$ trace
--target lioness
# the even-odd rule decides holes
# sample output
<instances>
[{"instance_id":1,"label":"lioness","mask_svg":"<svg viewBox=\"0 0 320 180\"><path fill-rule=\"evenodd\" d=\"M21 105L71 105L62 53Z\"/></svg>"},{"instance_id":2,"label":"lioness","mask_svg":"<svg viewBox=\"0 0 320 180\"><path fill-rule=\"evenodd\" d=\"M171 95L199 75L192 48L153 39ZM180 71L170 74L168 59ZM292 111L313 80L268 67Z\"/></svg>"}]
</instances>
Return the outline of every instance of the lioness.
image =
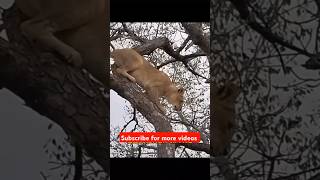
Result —
<instances>
[{"instance_id":1,"label":"lioness","mask_svg":"<svg viewBox=\"0 0 320 180\"><path fill-rule=\"evenodd\" d=\"M183 103L183 99L184 89L181 87L177 87L164 72L160 71L151 65L144 57L139 54L134 50L129 48L123 49L116 49L111 53L111 57L113 58L115 62L113 66L116 66L115 69L116 72L128 78L130 81L135 82L141 86L146 92L149 97L157 106L164 114L165 110L164 108L160 103L159 97L165 97L169 103L173 105L176 111L181 111Z\"/></svg>"},{"instance_id":2,"label":"lioness","mask_svg":"<svg viewBox=\"0 0 320 180\"><path fill-rule=\"evenodd\" d=\"M18 8L26 18L26 20L22 22L21 27L22 32L29 39L36 41L37 43L57 52L70 63L77 66L83 65L94 77L104 83L108 80L106 70L106 59L108 56L107 50L108 34L108 16L107 11L109 4L109 0L16 0L16 4Z\"/></svg>"},{"instance_id":3,"label":"lioness","mask_svg":"<svg viewBox=\"0 0 320 180\"><path fill-rule=\"evenodd\" d=\"M212 140L210 144L211 149L214 155L225 155L227 152L227 148L231 142L234 130L236 126L235 115L235 101L240 91L239 87L233 83L228 82L224 85L220 87L214 87L211 92L212 92L211 96L213 103L211 111L213 114L211 124L210 135Z\"/></svg>"}]
</instances>

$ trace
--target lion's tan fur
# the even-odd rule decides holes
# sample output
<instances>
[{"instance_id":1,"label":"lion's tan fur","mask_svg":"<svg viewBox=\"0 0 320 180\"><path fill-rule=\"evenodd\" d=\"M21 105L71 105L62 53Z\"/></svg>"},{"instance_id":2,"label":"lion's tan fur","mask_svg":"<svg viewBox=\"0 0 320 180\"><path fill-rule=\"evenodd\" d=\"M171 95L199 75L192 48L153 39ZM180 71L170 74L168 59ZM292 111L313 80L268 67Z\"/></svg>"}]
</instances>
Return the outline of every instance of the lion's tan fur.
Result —
<instances>
[{"instance_id":1,"label":"lion's tan fur","mask_svg":"<svg viewBox=\"0 0 320 180\"><path fill-rule=\"evenodd\" d=\"M89 71L92 75L103 83L107 83L106 62L108 55L107 47L108 17L108 0L35 0L16 0L17 6L26 18L26 20L22 22L21 27L22 32L30 39L60 54L69 62L77 66L82 66Z\"/></svg>"},{"instance_id":2,"label":"lion's tan fur","mask_svg":"<svg viewBox=\"0 0 320 180\"><path fill-rule=\"evenodd\" d=\"M183 103L183 96L184 92L183 88L177 86L172 82L167 74L157 69L149 62L142 56L134 50L129 48L123 49L117 49L111 52L111 57L114 59L116 68L115 71L120 74L132 81L140 85L146 92L152 101L159 107L161 111L165 112L164 107L160 104L159 99L160 97L164 97L173 105L175 110L180 111L182 107Z\"/></svg>"},{"instance_id":3,"label":"lion's tan fur","mask_svg":"<svg viewBox=\"0 0 320 180\"><path fill-rule=\"evenodd\" d=\"M211 111L213 115L212 116L211 128L210 131L211 141L210 145L214 155L221 155L225 153L228 146L230 145L236 124L235 117L235 101L239 94L240 90L238 86L232 83L227 83L221 87L214 87L212 90L212 97L213 105Z\"/></svg>"}]
</instances>

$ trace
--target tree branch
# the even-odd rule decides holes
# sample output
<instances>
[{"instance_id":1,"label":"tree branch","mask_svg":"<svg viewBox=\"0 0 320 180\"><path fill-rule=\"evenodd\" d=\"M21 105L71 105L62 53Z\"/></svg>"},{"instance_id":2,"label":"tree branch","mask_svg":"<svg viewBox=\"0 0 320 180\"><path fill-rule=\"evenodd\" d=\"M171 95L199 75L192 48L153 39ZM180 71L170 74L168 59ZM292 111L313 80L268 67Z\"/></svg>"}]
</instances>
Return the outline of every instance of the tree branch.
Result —
<instances>
[{"instance_id":1,"label":"tree branch","mask_svg":"<svg viewBox=\"0 0 320 180\"><path fill-rule=\"evenodd\" d=\"M134 108L136 108L155 128L156 132L171 132L173 131L170 123L168 119L161 113L156 105L151 101L147 98L145 94L141 92L140 88L136 84L131 82L125 78L119 75L115 74L111 76L110 85L111 89L115 91L121 96L130 102ZM158 144L158 151L157 153L158 157L174 157L175 148L174 144L166 144Z\"/></svg>"},{"instance_id":2,"label":"tree branch","mask_svg":"<svg viewBox=\"0 0 320 180\"><path fill-rule=\"evenodd\" d=\"M85 149L89 156L93 157L102 168L109 174L109 125L106 120L109 119L109 110L108 97L104 96L102 90L103 86L96 81L91 79L87 73L83 73L80 69L72 67L51 53L41 51L39 48L33 48L22 36L19 30L20 19L15 8L12 8L4 13L4 17L10 43L0 38L0 85L7 88L25 101L26 105L60 125L67 134L71 136L73 142L78 143Z\"/></svg>"},{"instance_id":3,"label":"tree branch","mask_svg":"<svg viewBox=\"0 0 320 180\"><path fill-rule=\"evenodd\" d=\"M209 144L201 143L178 143L177 142L176 147L181 146L183 146L189 149L197 151L202 151L207 153L210 154L210 146Z\"/></svg>"},{"instance_id":4,"label":"tree branch","mask_svg":"<svg viewBox=\"0 0 320 180\"><path fill-rule=\"evenodd\" d=\"M189 35L193 42L200 47L200 49L208 55L209 55L210 51L210 45L209 38L204 36L204 34L201 27L201 24L197 23L182 23L182 24L186 31Z\"/></svg>"},{"instance_id":5,"label":"tree branch","mask_svg":"<svg viewBox=\"0 0 320 180\"><path fill-rule=\"evenodd\" d=\"M261 26L255 19L249 11L249 8L247 0L229 0L234 6L238 11L240 13L240 17L244 20L245 20L248 25L254 30L271 43L277 43L285 47L290 49L307 56L310 57L316 56L315 55L304 50L289 43L279 36L271 32L271 30L266 27Z\"/></svg>"},{"instance_id":6,"label":"tree branch","mask_svg":"<svg viewBox=\"0 0 320 180\"><path fill-rule=\"evenodd\" d=\"M163 64L156 68L159 68L164 66L165 65L174 62L178 61L182 62L187 69L188 70L193 74L202 78L207 79L207 78L201 75L191 68L188 64L191 59L205 55L202 53L197 53L185 55L180 55L179 52L175 51L170 44L170 41L166 38L155 38L157 39L150 40L147 42L139 46L134 48L136 51L142 55L144 55L152 53L155 49L159 48L163 50L169 55L175 59L169 61L168 63L164 63L164 65Z\"/></svg>"},{"instance_id":7,"label":"tree branch","mask_svg":"<svg viewBox=\"0 0 320 180\"><path fill-rule=\"evenodd\" d=\"M114 73L111 77L110 87L114 90L121 96L126 99L132 104L133 108L137 108L137 109L155 128L157 132L171 132L173 131L170 123L166 116L160 113L158 109L146 96L135 83L132 83L126 79ZM173 59L168 61L167 64L178 61L182 62L188 70L197 75L206 79L206 78L197 73L189 67L188 62L193 58L206 55L205 53L197 53L186 55L180 55L180 51L175 51L171 45L170 40L164 37L156 38L152 40L141 39L136 36L124 23L123 26L132 39L138 41L143 44L133 48L140 54L143 55L147 55L151 53L156 49L159 48L166 52L169 55L175 59ZM158 153L158 157L174 157L175 144L159 144ZM191 145L187 144L185 146L191 149L195 150L204 151L209 153L209 145L205 144L195 144ZM165 65L165 63L157 67L159 68Z\"/></svg>"}]
</instances>

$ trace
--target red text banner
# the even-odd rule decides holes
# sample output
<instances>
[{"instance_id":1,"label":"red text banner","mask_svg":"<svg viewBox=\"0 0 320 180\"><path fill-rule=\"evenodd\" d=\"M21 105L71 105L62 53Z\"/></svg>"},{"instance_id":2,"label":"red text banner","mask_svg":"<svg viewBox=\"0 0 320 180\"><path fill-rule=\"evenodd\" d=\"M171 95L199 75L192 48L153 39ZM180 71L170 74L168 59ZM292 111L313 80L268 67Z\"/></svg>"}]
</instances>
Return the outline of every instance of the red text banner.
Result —
<instances>
[{"instance_id":1,"label":"red text banner","mask_svg":"<svg viewBox=\"0 0 320 180\"><path fill-rule=\"evenodd\" d=\"M119 138L120 136L120 142L133 143L199 143L200 141L200 133L196 132L121 132Z\"/></svg>"}]
</instances>

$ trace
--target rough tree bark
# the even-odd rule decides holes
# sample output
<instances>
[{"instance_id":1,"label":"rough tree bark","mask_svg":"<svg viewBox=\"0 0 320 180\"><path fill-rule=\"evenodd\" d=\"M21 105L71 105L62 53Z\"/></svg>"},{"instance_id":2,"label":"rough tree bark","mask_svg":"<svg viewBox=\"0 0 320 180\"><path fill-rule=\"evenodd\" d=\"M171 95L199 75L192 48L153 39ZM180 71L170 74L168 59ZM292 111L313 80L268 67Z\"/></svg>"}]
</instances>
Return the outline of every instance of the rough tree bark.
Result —
<instances>
[{"instance_id":1,"label":"rough tree bark","mask_svg":"<svg viewBox=\"0 0 320 180\"><path fill-rule=\"evenodd\" d=\"M187 32L194 43L195 44L199 46L202 51L204 51L209 57L210 51L210 46L209 37L206 37L203 31L202 32L202 28L201 24L197 23L182 23L182 24L186 31Z\"/></svg>"},{"instance_id":2,"label":"rough tree bark","mask_svg":"<svg viewBox=\"0 0 320 180\"><path fill-rule=\"evenodd\" d=\"M156 132L173 132L172 127L168 119L164 115L160 113L157 107L149 100L145 94L141 92L140 88L134 83L129 82L127 79L116 74L111 76L110 81L110 88L117 92L121 96L129 101L155 128ZM145 42L140 46L135 48L136 51L142 55L149 54L157 48L164 46L169 41L165 38L157 38L157 39ZM175 157L175 144L163 143L158 145L157 157Z\"/></svg>"},{"instance_id":3,"label":"rough tree bark","mask_svg":"<svg viewBox=\"0 0 320 180\"><path fill-rule=\"evenodd\" d=\"M24 39L19 30L19 24L20 20L16 8L11 8L3 14L4 23L10 42L0 39L0 88L5 87L20 97L25 100L26 105L60 125L68 135L70 135L73 142L80 144L90 156L96 160L99 165L109 174L109 162L108 158L109 154L109 125L107 121L109 118L109 105L108 96L103 95L103 85L94 80L86 73L67 64L52 53L44 52L37 47L33 47Z\"/></svg>"},{"instance_id":4,"label":"rough tree bark","mask_svg":"<svg viewBox=\"0 0 320 180\"><path fill-rule=\"evenodd\" d=\"M141 92L140 88L134 83L129 82L126 78L121 77L121 75L113 74L115 75L111 75L110 86L113 90L117 92L118 94L126 99L152 124L157 132L173 132L172 127L168 119L163 114L159 112L157 106L149 100L145 94ZM174 157L175 153L175 145L167 143L167 144L163 143L158 145L157 157Z\"/></svg>"},{"instance_id":5,"label":"rough tree bark","mask_svg":"<svg viewBox=\"0 0 320 180\"><path fill-rule=\"evenodd\" d=\"M111 75L110 88L117 92L121 96L129 101L155 128L156 132L171 132L173 131L170 123L166 116L160 113L155 105L149 100L145 94L141 92L140 88L134 83L132 83L124 77L115 74ZM156 49L160 48L175 58L179 61L184 61L187 57L180 55L179 52L175 52L171 46L169 40L166 38L155 38L157 39L143 41L143 45L133 48L138 52L143 55L149 54ZM194 150L207 152L209 155L209 145L204 143L194 144L186 144L181 143L177 144L158 144L158 148L157 157L174 157L175 148L181 145Z\"/></svg>"}]
</instances>

